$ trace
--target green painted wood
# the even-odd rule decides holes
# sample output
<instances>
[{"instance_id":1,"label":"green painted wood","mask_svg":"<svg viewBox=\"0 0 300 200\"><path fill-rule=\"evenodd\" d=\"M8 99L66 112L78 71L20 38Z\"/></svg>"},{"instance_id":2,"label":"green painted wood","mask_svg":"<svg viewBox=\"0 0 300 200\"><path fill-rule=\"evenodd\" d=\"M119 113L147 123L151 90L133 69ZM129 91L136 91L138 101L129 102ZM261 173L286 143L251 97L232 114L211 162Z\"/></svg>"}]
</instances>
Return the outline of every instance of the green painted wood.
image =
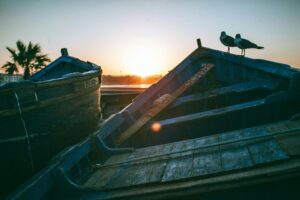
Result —
<instances>
[{"instance_id":1,"label":"green painted wood","mask_svg":"<svg viewBox=\"0 0 300 200\"><path fill-rule=\"evenodd\" d=\"M147 163L147 164L142 163L135 165L128 165L122 168L118 175L111 178L109 182L106 186L106 188L115 188L126 187L136 185L152 183L161 181L161 178L165 169L166 165L164 161L160 161L156 162Z\"/></svg>"},{"instance_id":2,"label":"green painted wood","mask_svg":"<svg viewBox=\"0 0 300 200\"><path fill-rule=\"evenodd\" d=\"M256 164L261 164L270 162L289 158L285 151L282 149L276 141L275 139L268 139L264 141L259 141L249 145L249 147L248 147L253 159Z\"/></svg>"},{"instance_id":3,"label":"green painted wood","mask_svg":"<svg viewBox=\"0 0 300 200\"><path fill-rule=\"evenodd\" d=\"M192 176L193 160L193 156L192 156L181 157L183 158L174 159L170 160L167 165L162 180L162 182L173 181Z\"/></svg>"},{"instance_id":4,"label":"green painted wood","mask_svg":"<svg viewBox=\"0 0 300 200\"><path fill-rule=\"evenodd\" d=\"M221 156L219 151L215 151L215 152L204 154L200 154L194 155L193 163L192 176L201 176L219 172L222 168L221 161Z\"/></svg>"},{"instance_id":5,"label":"green painted wood","mask_svg":"<svg viewBox=\"0 0 300 200\"><path fill-rule=\"evenodd\" d=\"M300 154L298 138L300 142L300 126L291 121L282 121L284 122L270 124L267 126L256 127L209 136L201 138L142 148L138 149L131 153L112 156L108 161L98 168L84 186L100 190L134 187L139 185L175 183L179 181L195 178L217 177L220 174L235 173L235 171L247 172L249 170L272 163L275 161L284 161L293 156ZM269 127L280 127L280 132L276 131L269 132ZM288 130L288 124L293 124Z\"/></svg>"},{"instance_id":6,"label":"green painted wood","mask_svg":"<svg viewBox=\"0 0 300 200\"><path fill-rule=\"evenodd\" d=\"M84 185L86 187L94 188L99 189L104 188L106 184L110 181L114 174L116 174L119 169L116 167L112 167L114 168L108 168L101 170L96 171Z\"/></svg>"},{"instance_id":7,"label":"green painted wood","mask_svg":"<svg viewBox=\"0 0 300 200\"><path fill-rule=\"evenodd\" d=\"M278 142L280 145L285 151L290 156L296 156L300 155L300 130L298 131L293 133L281 135L279 135L275 137Z\"/></svg>"}]
</instances>

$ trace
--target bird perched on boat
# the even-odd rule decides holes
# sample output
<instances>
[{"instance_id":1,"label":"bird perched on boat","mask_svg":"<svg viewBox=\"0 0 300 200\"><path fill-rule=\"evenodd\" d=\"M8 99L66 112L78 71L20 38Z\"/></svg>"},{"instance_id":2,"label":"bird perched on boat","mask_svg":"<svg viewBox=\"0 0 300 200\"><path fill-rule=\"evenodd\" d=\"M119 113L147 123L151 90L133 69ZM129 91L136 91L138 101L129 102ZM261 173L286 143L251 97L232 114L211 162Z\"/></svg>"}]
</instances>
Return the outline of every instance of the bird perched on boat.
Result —
<instances>
[{"instance_id":1,"label":"bird perched on boat","mask_svg":"<svg viewBox=\"0 0 300 200\"><path fill-rule=\"evenodd\" d=\"M238 48L239 47L242 50L241 55L244 56L245 56L245 50L251 48L259 49L263 49L265 47L259 46L256 44L248 40L241 38L241 35L240 34L236 34L234 41L234 42Z\"/></svg>"},{"instance_id":2,"label":"bird perched on boat","mask_svg":"<svg viewBox=\"0 0 300 200\"><path fill-rule=\"evenodd\" d=\"M220 36L220 40L222 44L228 47L228 51L226 52L230 53L230 47L236 47L236 44L234 42L234 38L228 35L227 36L225 31L222 31Z\"/></svg>"}]
</instances>

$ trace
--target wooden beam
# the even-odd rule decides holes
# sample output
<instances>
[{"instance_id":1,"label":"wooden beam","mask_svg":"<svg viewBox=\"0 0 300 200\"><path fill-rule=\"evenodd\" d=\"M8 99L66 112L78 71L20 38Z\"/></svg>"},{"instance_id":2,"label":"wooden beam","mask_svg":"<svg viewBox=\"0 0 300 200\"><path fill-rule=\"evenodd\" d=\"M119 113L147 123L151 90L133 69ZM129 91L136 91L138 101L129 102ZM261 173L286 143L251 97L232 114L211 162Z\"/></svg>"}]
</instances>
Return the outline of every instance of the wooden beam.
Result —
<instances>
[{"instance_id":1,"label":"wooden beam","mask_svg":"<svg viewBox=\"0 0 300 200\"><path fill-rule=\"evenodd\" d=\"M261 106L265 104L265 99L260 99L256 100L239 104L214 109L202 112L199 112L191 114L170 118L159 121L158 122L165 128L168 126L175 126L178 124L183 124L187 122L198 120L206 118L209 118L239 111L254 108Z\"/></svg>"},{"instance_id":2,"label":"wooden beam","mask_svg":"<svg viewBox=\"0 0 300 200\"><path fill-rule=\"evenodd\" d=\"M213 64L204 64L197 73L188 80L183 84L176 90L170 94L164 94L154 101L153 106L152 108L141 117L130 127L124 132L120 134L120 135L116 140L116 144L121 144L133 135L145 124L155 116L159 113L171 103L179 96L193 85L200 79L204 77L214 66Z\"/></svg>"},{"instance_id":3,"label":"wooden beam","mask_svg":"<svg viewBox=\"0 0 300 200\"><path fill-rule=\"evenodd\" d=\"M169 107L170 108L174 108L178 106L182 106L182 105L207 99L218 96L224 95L228 95L232 93L242 93L254 90L262 89L266 90L270 90L274 89L274 86L266 84L267 83L261 82L257 82L247 81L249 82L244 82L216 89L204 92L197 93L177 98Z\"/></svg>"}]
</instances>

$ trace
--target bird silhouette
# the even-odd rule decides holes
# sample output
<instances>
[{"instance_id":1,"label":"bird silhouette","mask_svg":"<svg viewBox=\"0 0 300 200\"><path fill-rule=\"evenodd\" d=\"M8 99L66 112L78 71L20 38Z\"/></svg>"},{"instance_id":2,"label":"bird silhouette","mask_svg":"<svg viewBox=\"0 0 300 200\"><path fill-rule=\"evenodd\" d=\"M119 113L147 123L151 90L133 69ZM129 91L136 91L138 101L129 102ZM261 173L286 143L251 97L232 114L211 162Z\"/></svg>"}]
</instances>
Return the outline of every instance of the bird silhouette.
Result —
<instances>
[{"instance_id":1,"label":"bird silhouette","mask_svg":"<svg viewBox=\"0 0 300 200\"><path fill-rule=\"evenodd\" d=\"M241 38L241 35L240 34L236 34L234 41L234 42L238 48L239 47L242 50L241 55L244 56L245 56L245 50L248 49L253 48L258 49L262 49L265 47L259 46L256 44L248 40Z\"/></svg>"},{"instance_id":2,"label":"bird silhouette","mask_svg":"<svg viewBox=\"0 0 300 200\"><path fill-rule=\"evenodd\" d=\"M228 51L226 52L230 53L230 47L236 47L236 45L234 41L234 38L228 35L227 36L225 31L222 31L220 36L220 40L222 44L228 47Z\"/></svg>"}]
</instances>

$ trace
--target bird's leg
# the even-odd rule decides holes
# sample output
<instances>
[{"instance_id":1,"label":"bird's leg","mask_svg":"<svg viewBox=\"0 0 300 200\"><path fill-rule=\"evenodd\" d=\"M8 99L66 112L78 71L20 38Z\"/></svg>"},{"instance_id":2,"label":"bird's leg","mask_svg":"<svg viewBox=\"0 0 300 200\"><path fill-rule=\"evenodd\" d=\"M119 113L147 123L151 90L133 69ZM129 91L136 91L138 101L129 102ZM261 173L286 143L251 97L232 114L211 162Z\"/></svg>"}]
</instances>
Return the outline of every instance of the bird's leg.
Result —
<instances>
[{"instance_id":1,"label":"bird's leg","mask_svg":"<svg viewBox=\"0 0 300 200\"><path fill-rule=\"evenodd\" d=\"M244 50L244 57L245 55L245 48Z\"/></svg>"},{"instance_id":2,"label":"bird's leg","mask_svg":"<svg viewBox=\"0 0 300 200\"><path fill-rule=\"evenodd\" d=\"M228 49L227 53L230 53L230 47L228 45Z\"/></svg>"},{"instance_id":3,"label":"bird's leg","mask_svg":"<svg viewBox=\"0 0 300 200\"><path fill-rule=\"evenodd\" d=\"M243 48L241 51L241 56L243 56Z\"/></svg>"}]
</instances>

